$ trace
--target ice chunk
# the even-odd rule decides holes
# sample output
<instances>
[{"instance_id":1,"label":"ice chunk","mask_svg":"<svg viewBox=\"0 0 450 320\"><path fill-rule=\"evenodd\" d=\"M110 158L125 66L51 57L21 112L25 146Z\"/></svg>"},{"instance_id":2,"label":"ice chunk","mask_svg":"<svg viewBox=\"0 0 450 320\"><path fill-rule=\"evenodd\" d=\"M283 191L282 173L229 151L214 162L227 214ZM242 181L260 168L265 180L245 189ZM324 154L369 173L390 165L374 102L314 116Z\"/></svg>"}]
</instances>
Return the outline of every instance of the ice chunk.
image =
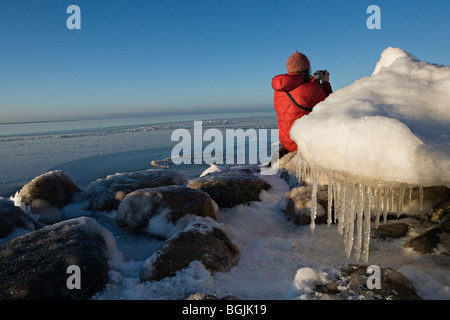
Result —
<instances>
[{"instance_id":1,"label":"ice chunk","mask_svg":"<svg viewBox=\"0 0 450 320\"><path fill-rule=\"evenodd\" d=\"M333 223L330 215L334 214L334 222L338 222L338 231L344 238L345 251L348 257L354 252L356 259L368 260L370 238L371 216L375 214L375 223L377 227L382 214L385 222L388 214L396 207L398 216L402 212L407 189L410 203L413 188L418 188L422 208L424 187L443 186L450 187L450 67L420 61L410 54L398 48L386 48L372 75L357 81L347 87L337 91L315 107L309 115L296 121L291 130L291 137L299 145L297 171L301 181L312 180L313 187L317 185L317 172L328 175L329 216L328 223ZM332 213L331 202L335 205ZM313 205L312 219L315 213ZM312 221L311 230L315 229Z\"/></svg>"}]
</instances>

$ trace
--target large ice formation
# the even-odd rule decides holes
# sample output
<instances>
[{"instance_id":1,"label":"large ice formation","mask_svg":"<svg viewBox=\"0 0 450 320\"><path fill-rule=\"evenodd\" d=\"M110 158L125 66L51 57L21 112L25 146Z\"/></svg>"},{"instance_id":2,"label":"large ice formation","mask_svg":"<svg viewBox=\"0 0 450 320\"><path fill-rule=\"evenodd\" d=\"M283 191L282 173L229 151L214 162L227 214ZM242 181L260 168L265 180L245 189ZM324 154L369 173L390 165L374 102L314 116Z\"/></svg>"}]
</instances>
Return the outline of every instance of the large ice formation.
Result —
<instances>
[{"instance_id":1,"label":"large ice formation","mask_svg":"<svg viewBox=\"0 0 450 320\"><path fill-rule=\"evenodd\" d=\"M310 175L314 180L313 195L314 199L319 173L328 175L329 204L328 213L331 218L331 203L334 203L334 218L338 224L338 230L343 235L347 256L353 251L358 261L361 255L367 262L370 237L370 218L375 215L377 225L380 217L393 209L395 200L398 212L402 212L403 200L411 199L412 189L418 190L423 197L423 187L440 186L450 187L450 67L421 61L402 49L389 47L385 49L371 76L365 77L342 89L338 90L314 108L313 112L295 122L291 130L291 137L299 147L299 176ZM314 230L314 218L310 227ZM313 207L312 216L316 215Z\"/></svg>"}]
</instances>

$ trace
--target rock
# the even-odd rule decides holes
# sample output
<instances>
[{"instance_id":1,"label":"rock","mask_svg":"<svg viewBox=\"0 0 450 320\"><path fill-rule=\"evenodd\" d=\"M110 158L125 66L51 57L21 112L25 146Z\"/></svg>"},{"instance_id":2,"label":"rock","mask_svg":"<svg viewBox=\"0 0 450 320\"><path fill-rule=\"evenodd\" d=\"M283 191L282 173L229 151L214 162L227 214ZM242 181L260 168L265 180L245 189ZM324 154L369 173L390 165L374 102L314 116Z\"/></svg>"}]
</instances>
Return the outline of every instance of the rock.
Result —
<instances>
[{"instance_id":1,"label":"rock","mask_svg":"<svg viewBox=\"0 0 450 320\"><path fill-rule=\"evenodd\" d=\"M19 191L18 195L21 201L31 207L33 212L35 209L33 203L35 204L41 200L45 200L54 207L61 209L65 206L71 203L73 197L76 193L81 192L81 189L76 185L68 174L59 170L48 172L35 178L30 182L23 186L23 188Z\"/></svg>"},{"instance_id":2,"label":"rock","mask_svg":"<svg viewBox=\"0 0 450 320\"><path fill-rule=\"evenodd\" d=\"M303 225L310 224L311 220L312 200L312 187L307 186L293 188L291 191L286 193L284 198L280 203L282 213L294 224ZM327 211L328 207L328 194L327 187L318 187L317 196L317 212L315 222L317 224L327 223L328 217Z\"/></svg>"},{"instance_id":3,"label":"rock","mask_svg":"<svg viewBox=\"0 0 450 320\"><path fill-rule=\"evenodd\" d=\"M111 234L92 218L85 217L68 220L48 226L14 239L0 246L0 299L9 300L80 299L88 299L104 288L108 280L109 263L108 262L112 255L111 244L115 244ZM66 282L70 276L67 272L67 268L71 265L77 265L80 269L81 289L68 289Z\"/></svg>"},{"instance_id":4,"label":"rock","mask_svg":"<svg viewBox=\"0 0 450 320\"><path fill-rule=\"evenodd\" d=\"M123 200L119 206L117 216L117 222L120 227L135 231L147 226L151 218L157 215L165 214L167 218L167 223L175 224L180 218L189 214L216 219L216 211L215 204L209 195L204 191L181 186L174 185L169 186L141 189L128 194Z\"/></svg>"},{"instance_id":5,"label":"rock","mask_svg":"<svg viewBox=\"0 0 450 320\"><path fill-rule=\"evenodd\" d=\"M88 201L85 209L95 211L109 211L118 209L120 202L124 199L127 194L140 189L172 185L186 185L188 182L184 175L174 170L158 169L150 169L148 170L126 173L118 173L114 175L110 175L103 179L99 179L93 182L87 187L86 194Z\"/></svg>"},{"instance_id":6,"label":"rock","mask_svg":"<svg viewBox=\"0 0 450 320\"><path fill-rule=\"evenodd\" d=\"M372 236L375 238L384 239L395 238L399 238L405 236L408 232L409 228L408 224L402 223L393 223L389 224L380 224L377 229L372 229Z\"/></svg>"},{"instance_id":7,"label":"rock","mask_svg":"<svg viewBox=\"0 0 450 320\"><path fill-rule=\"evenodd\" d=\"M18 228L22 228L26 229L30 231L34 231L36 227L29 215L25 214L22 209L14 205L14 202L8 199L0 198L0 238L3 238L9 235L14 229Z\"/></svg>"},{"instance_id":8,"label":"rock","mask_svg":"<svg viewBox=\"0 0 450 320\"><path fill-rule=\"evenodd\" d=\"M444 222L445 221L450 220L450 200L445 200L438 203L435 208L431 209L427 214L427 217L431 222L436 223Z\"/></svg>"},{"instance_id":9,"label":"rock","mask_svg":"<svg viewBox=\"0 0 450 320\"><path fill-rule=\"evenodd\" d=\"M368 273L368 266L362 265L344 265L337 267L338 271L330 274L326 282L317 283L316 290L314 299L325 299L368 300L422 300L416 292L414 287L411 283L405 276L393 269L389 268L380 268L380 279L381 289L368 289L367 282L369 276L373 275L373 273Z\"/></svg>"},{"instance_id":10,"label":"rock","mask_svg":"<svg viewBox=\"0 0 450 320\"><path fill-rule=\"evenodd\" d=\"M432 253L437 247L440 242L439 235L442 231L439 227L435 227L415 237L408 241L404 245L405 247L410 248L423 253Z\"/></svg>"},{"instance_id":11,"label":"rock","mask_svg":"<svg viewBox=\"0 0 450 320\"><path fill-rule=\"evenodd\" d=\"M230 208L241 204L246 205L253 201L259 201L259 196L261 191L270 189L270 184L252 173L252 171L243 169L244 170L232 170L224 172L213 172L192 181L188 185L188 187L202 190L208 193L220 208Z\"/></svg>"},{"instance_id":12,"label":"rock","mask_svg":"<svg viewBox=\"0 0 450 320\"><path fill-rule=\"evenodd\" d=\"M60 209L52 204L48 201L44 199L33 199L31 203L33 213L39 215L38 221L47 224L52 224L64 220L65 218Z\"/></svg>"},{"instance_id":13,"label":"rock","mask_svg":"<svg viewBox=\"0 0 450 320\"><path fill-rule=\"evenodd\" d=\"M450 200L445 200L440 202L426 214L428 220L433 223L437 223L437 226L430 229L407 241L404 245L404 247L411 248L425 254L429 254L439 252L446 255L450 255Z\"/></svg>"},{"instance_id":14,"label":"rock","mask_svg":"<svg viewBox=\"0 0 450 320\"><path fill-rule=\"evenodd\" d=\"M215 294L208 294L200 293L196 293L188 296L185 300L195 300L200 301L211 300L215 301L216 300L238 300L238 298L237 297L233 295L229 295L218 298Z\"/></svg>"},{"instance_id":15,"label":"rock","mask_svg":"<svg viewBox=\"0 0 450 320\"><path fill-rule=\"evenodd\" d=\"M197 223L187 228L182 232L165 242L160 250L159 250L148 259L140 273L140 277L141 281L159 280L168 277L176 276L176 272L188 267L191 262L195 261L199 261L204 265L206 269L212 272L216 272L227 271L237 264L240 254L238 249L221 229L209 226L201 223Z\"/></svg>"}]
</instances>

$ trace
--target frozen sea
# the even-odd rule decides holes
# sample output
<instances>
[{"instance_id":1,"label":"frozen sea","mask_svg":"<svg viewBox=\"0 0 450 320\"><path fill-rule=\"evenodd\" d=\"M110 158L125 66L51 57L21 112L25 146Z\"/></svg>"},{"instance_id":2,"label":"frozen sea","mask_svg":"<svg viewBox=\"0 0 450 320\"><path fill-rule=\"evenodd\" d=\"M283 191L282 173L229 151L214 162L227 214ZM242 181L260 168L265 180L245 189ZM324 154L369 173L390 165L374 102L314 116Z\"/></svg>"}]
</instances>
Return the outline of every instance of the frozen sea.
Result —
<instances>
[{"instance_id":1,"label":"frozen sea","mask_svg":"<svg viewBox=\"0 0 450 320\"><path fill-rule=\"evenodd\" d=\"M91 182L119 172L129 172L153 168L152 162L163 165L170 159L172 150L180 141L171 141L172 132L177 129L186 129L193 134L194 121L202 121L203 129L213 128L223 131L227 129L276 129L276 118L273 110L256 113L191 114L187 115L153 116L87 120L26 123L0 124L0 196L10 197L25 184L37 176L52 170L63 170L69 174L80 188L84 188ZM195 178L210 166L206 163L192 164L171 165L172 169L183 171L188 179Z\"/></svg>"}]
</instances>

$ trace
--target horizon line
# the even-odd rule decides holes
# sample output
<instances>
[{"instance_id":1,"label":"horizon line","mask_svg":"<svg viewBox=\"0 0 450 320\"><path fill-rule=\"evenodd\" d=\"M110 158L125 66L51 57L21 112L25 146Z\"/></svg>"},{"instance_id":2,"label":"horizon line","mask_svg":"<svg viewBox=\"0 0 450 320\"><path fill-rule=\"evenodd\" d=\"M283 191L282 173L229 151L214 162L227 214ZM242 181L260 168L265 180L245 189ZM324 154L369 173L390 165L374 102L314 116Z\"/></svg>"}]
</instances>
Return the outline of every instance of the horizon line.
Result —
<instances>
[{"instance_id":1,"label":"horizon line","mask_svg":"<svg viewBox=\"0 0 450 320\"><path fill-rule=\"evenodd\" d=\"M45 120L30 120L16 121L0 122L0 125L26 124L35 123L65 122L70 122L92 120L99 120L118 119L139 117L146 116L157 116L184 115L207 114L216 114L239 113L254 112L258 107L249 107L251 108L237 109L223 109L207 110L203 109L191 110L183 110L161 111L144 112L124 113L114 113L99 115L89 115L70 118L71 117L65 118ZM269 112L273 109L263 109L259 108L263 112Z\"/></svg>"}]
</instances>

